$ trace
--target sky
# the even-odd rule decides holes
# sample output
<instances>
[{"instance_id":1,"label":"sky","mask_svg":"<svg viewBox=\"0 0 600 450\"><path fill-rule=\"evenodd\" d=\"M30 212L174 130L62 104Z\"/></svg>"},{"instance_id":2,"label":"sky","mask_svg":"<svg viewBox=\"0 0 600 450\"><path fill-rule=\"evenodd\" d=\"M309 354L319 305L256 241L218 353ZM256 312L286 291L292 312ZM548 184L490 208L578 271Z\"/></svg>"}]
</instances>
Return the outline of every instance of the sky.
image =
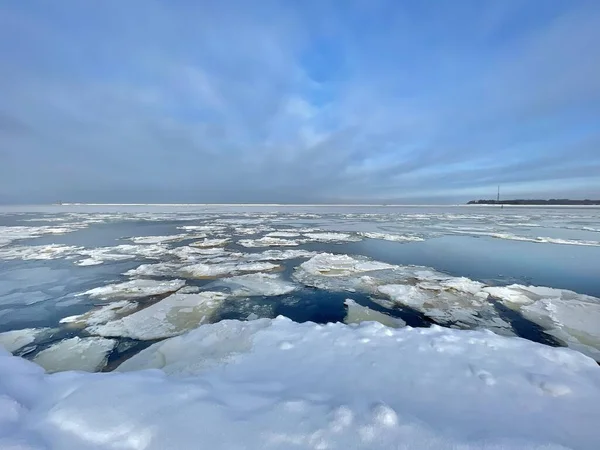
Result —
<instances>
[{"instance_id":1,"label":"sky","mask_svg":"<svg viewBox=\"0 0 600 450\"><path fill-rule=\"evenodd\" d=\"M600 198L600 2L571 0L516 1L454 0L276 0L245 1L159 0L51 1L0 1L0 203L94 202L125 203L458 203L477 198L494 198L499 184L504 198Z\"/></svg>"}]
</instances>

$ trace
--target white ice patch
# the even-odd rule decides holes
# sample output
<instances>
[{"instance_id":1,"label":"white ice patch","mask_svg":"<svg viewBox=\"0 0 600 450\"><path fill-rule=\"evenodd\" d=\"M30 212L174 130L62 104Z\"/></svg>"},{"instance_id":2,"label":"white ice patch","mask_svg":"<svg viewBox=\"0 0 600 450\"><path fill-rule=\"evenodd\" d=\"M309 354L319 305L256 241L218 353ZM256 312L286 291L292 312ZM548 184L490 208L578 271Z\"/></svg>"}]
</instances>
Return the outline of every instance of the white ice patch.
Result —
<instances>
[{"instance_id":1,"label":"white ice patch","mask_svg":"<svg viewBox=\"0 0 600 450\"><path fill-rule=\"evenodd\" d=\"M260 253L251 253L243 255L244 259L248 261L275 261L292 259L301 258L309 258L316 255L318 253L312 251L291 249L289 250L277 250L267 250Z\"/></svg>"},{"instance_id":2,"label":"white ice patch","mask_svg":"<svg viewBox=\"0 0 600 450\"><path fill-rule=\"evenodd\" d=\"M198 247L202 248L219 247L223 246L230 242L230 239L226 238L222 238L222 239L217 238L215 239L204 239L200 241L196 241L190 244L190 246Z\"/></svg>"},{"instance_id":3,"label":"white ice patch","mask_svg":"<svg viewBox=\"0 0 600 450\"><path fill-rule=\"evenodd\" d=\"M237 242L240 245L249 248L256 248L274 246L297 246L304 242L300 240L292 240L280 238L266 236L258 239L242 239Z\"/></svg>"},{"instance_id":4,"label":"white ice patch","mask_svg":"<svg viewBox=\"0 0 600 450\"><path fill-rule=\"evenodd\" d=\"M147 236L131 237L130 240L137 244L158 244L171 242L175 242L190 239L196 239L205 238L207 234L198 233L194 234L182 234L162 236Z\"/></svg>"},{"instance_id":5,"label":"white ice patch","mask_svg":"<svg viewBox=\"0 0 600 450\"><path fill-rule=\"evenodd\" d=\"M72 256L82 249L81 247L61 245L57 244L48 244L50 245L30 246L24 246L4 247L0 248L0 259L9 260L21 259L22 260L48 260L64 258Z\"/></svg>"},{"instance_id":6,"label":"white ice patch","mask_svg":"<svg viewBox=\"0 0 600 450\"><path fill-rule=\"evenodd\" d=\"M275 296L284 295L296 290L298 286L284 280L278 275L274 274L256 273L252 274L237 276L224 279L221 283L231 288L233 296Z\"/></svg>"},{"instance_id":7,"label":"white ice patch","mask_svg":"<svg viewBox=\"0 0 600 450\"><path fill-rule=\"evenodd\" d=\"M297 232L279 231L275 231L273 232L268 233L264 236L268 237L287 238L294 238L299 236L301 235Z\"/></svg>"},{"instance_id":8,"label":"white ice patch","mask_svg":"<svg viewBox=\"0 0 600 450\"><path fill-rule=\"evenodd\" d=\"M174 280L164 281L139 279L116 284L112 284L92 289L77 295L87 295L93 298L97 298L107 300L119 298L122 299L134 299L144 297L164 294L176 291L185 285L185 281L181 280Z\"/></svg>"},{"instance_id":9,"label":"white ice patch","mask_svg":"<svg viewBox=\"0 0 600 450\"><path fill-rule=\"evenodd\" d=\"M353 242L360 241L361 238L347 233L325 232L319 232L317 233L304 233L304 236L308 238L313 241L324 242Z\"/></svg>"},{"instance_id":10,"label":"white ice patch","mask_svg":"<svg viewBox=\"0 0 600 450\"><path fill-rule=\"evenodd\" d=\"M567 239L547 237L538 237L522 236L509 233L484 232L478 231L472 231L450 230L455 233L463 234L487 236L494 238L519 241L541 243L545 243L567 245L594 246L600 246L600 241L595 241L571 239Z\"/></svg>"},{"instance_id":11,"label":"white ice patch","mask_svg":"<svg viewBox=\"0 0 600 450\"><path fill-rule=\"evenodd\" d=\"M106 339L98 337L90 337L84 338L74 337L59 342L40 352L34 357L33 361L44 368L47 373L51 373L70 370L79 370L89 372L95 372L100 370L105 366L108 355L114 348L116 344L115 340Z\"/></svg>"},{"instance_id":12,"label":"white ice patch","mask_svg":"<svg viewBox=\"0 0 600 450\"><path fill-rule=\"evenodd\" d=\"M125 300L110 303L88 312L80 315L66 317L60 320L60 323L65 324L69 324L82 327L86 326L103 324L114 319L131 313L137 309L138 303Z\"/></svg>"},{"instance_id":13,"label":"white ice patch","mask_svg":"<svg viewBox=\"0 0 600 450\"><path fill-rule=\"evenodd\" d=\"M570 347L600 361L600 299L594 297L576 293L572 291L542 287L515 285L504 287L490 287L483 289L489 294L500 299L508 306L519 311L523 316L544 328L546 332L564 342Z\"/></svg>"},{"instance_id":14,"label":"white ice patch","mask_svg":"<svg viewBox=\"0 0 600 450\"><path fill-rule=\"evenodd\" d=\"M146 340L160 339L177 335L213 320L213 316L219 309L222 302L229 296L220 292L202 292L193 294L174 294L146 308L118 320L101 325L88 327L88 331L93 334L109 337L127 337L135 339Z\"/></svg>"},{"instance_id":15,"label":"white ice patch","mask_svg":"<svg viewBox=\"0 0 600 450\"><path fill-rule=\"evenodd\" d=\"M200 263L183 267L177 271L178 276L186 278L195 278L199 279L206 278L214 278L241 273L267 271L277 269L281 266L267 262L252 262L244 263L240 263L206 264Z\"/></svg>"},{"instance_id":16,"label":"white ice patch","mask_svg":"<svg viewBox=\"0 0 600 450\"><path fill-rule=\"evenodd\" d=\"M8 245L14 241L28 239L36 238L47 235L55 235L66 234L87 227L87 223L69 223L56 226L41 226L37 227L19 226L0 226L0 247Z\"/></svg>"},{"instance_id":17,"label":"white ice patch","mask_svg":"<svg viewBox=\"0 0 600 450\"><path fill-rule=\"evenodd\" d=\"M364 322L378 322L386 326L394 328L398 328L406 326L406 324L401 318L395 318L383 313L361 305L351 299L346 299L344 302L347 308L347 312L343 323L350 324L356 324Z\"/></svg>"},{"instance_id":18,"label":"white ice patch","mask_svg":"<svg viewBox=\"0 0 600 450\"><path fill-rule=\"evenodd\" d=\"M367 258L357 258L346 255L339 255L327 253L320 253L300 265L299 269L311 275L328 276L344 276L366 272L379 270L390 269L397 267L386 263L368 260Z\"/></svg>"},{"instance_id":19,"label":"white ice patch","mask_svg":"<svg viewBox=\"0 0 600 450\"><path fill-rule=\"evenodd\" d=\"M9 352L13 353L30 344L34 343L37 338L41 335L49 332L50 328L25 328L27 329L13 330L1 333L0 334L0 346L5 348Z\"/></svg>"},{"instance_id":20,"label":"white ice patch","mask_svg":"<svg viewBox=\"0 0 600 450\"><path fill-rule=\"evenodd\" d=\"M404 235L393 234L377 232L359 232L358 234L366 238L384 240L396 242L413 242L424 241L424 239L418 236Z\"/></svg>"}]
</instances>

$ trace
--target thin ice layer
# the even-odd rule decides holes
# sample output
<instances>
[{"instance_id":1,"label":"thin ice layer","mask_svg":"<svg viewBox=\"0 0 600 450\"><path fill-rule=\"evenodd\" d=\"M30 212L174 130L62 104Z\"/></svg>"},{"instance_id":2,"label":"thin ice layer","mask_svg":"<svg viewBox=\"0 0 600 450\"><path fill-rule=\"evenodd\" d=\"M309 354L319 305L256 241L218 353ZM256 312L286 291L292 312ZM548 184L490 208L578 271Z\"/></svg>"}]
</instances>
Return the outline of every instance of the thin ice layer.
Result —
<instances>
[{"instance_id":1,"label":"thin ice layer","mask_svg":"<svg viewBox=\"0 0 600 450\"><path fill-rule=\"evenodd\" d=\"M351 299L346 299L344 303L347 309L346 317L344 319L344 323L349 324L356 324L364 322L377 322L392 328L400 328L406 326L406 324L401 318L395 318L383 313L361 305Z\"/></svg>"},{"instance_id":2,"label":"thin ice layer","mask_svg":"<svg viewBox=\"0 0 600 450\"><path fill-rule=\"evenodd\" d=\"M201 292L193 294L174 294L146 308L118 320L112 321L102 325L92 326L87 329L90 333L108 337L127 337L142 340L160 339L177 335L203 324L211 322L215 314L219 309L222 303L228 296L220 292Z\"/></svg>"},{"instance_id":3,"label":"thin ice layer","mask_svg":"<svg viewBox=\"0 0 600 450\"><path fill-rule=\"evenodd\" d=\"M47 373L70 370L79 370L89 372L94 372L100 370L105 366L108 355L114 348L116 344L115 340L93 337L83 338L76 337L63 340L38 353L32 360L37 364L43 367Z\"/></svg>"},{"instance_id":4,"label":"thin ice layer","mask_svg":"<svg viewBox=\"0 0 600 450\"><path fill-rule=\"evenodd\" d=\"M132 280L125 282L116 284L112 284L92 289L77 295L87 295L93 298L97 298L106 300L119 298L122 299L132 299L156 295L160 295L176 291L185 285L185 281L179 279L166 281L150 280L141 279L139 280Z\"/></svg>"},{"instance_id":5,"label":"thin ice layer","mask_svg":"<svg viewBox=\"0 0 600 450\"><path fill-rule=\"evenodd\" d=\"M274 296L285 295L295 290L299 287L292 283L285 281L278 274L257 273L231 277L224 280L220 283L230 288L234 296Z\"/></svg>"}]
</instances>

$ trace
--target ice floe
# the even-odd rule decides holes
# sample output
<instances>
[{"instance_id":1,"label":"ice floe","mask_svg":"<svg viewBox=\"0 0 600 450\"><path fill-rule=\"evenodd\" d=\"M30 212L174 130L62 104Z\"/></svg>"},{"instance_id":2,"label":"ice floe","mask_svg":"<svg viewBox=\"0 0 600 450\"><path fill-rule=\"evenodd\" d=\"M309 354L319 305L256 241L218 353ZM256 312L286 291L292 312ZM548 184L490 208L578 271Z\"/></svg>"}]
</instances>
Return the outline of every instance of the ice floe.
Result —
<instances>
[{"instance_id":1,"label":"ice floe","mask_svg":"<svg viewBox=\"0 0 600 450\"><path fill-rule=\"evenodd\" d=\"M275 261L292 259L301 258L309 258L317 254L317 252L305 250L296 249L282 250L272 249L274 250L267 250L260 253L251 253L243 255L244 260L253 261Z\"/></svg>"},{"instance_id":2,"label":"ice floe","mask_svg":"<svg viewBox=\"0 0 600 450\"><path fill-rule=\"evenodd\" d=\"M424 239L418 236L393 234L377 232L358 232L359 235L367 238L374 239L384 240L398 242L413 242L424 241Z\"/></svg>"},{"instance_id":3,"label":"ice floe","mask_svg":"<svg viewBox=\"0 0 600 450\"><path fill-rule=\"evenodd\" d=\"M406 324L402 319L393 317L383 313L361 305L351 299L347 299L344 301L347 311L344 323L349 324L356 324L364 322L378 322L386 326L394 328L398 328L406 326Z\"/></svg>"},{"instance_id":4,"label":"ice floe","mask_svg":"<svg viewBox=\"0 0 600 450\"><path fill-rule=\"evenodd\" d=\"M301 240L292 240L274 237L267 236L257 239L242 239L237 242L240 245L249 248L263 247L276 246L297 246L304 242Z\"/></svg>"},{"instance_id":5,"label":"ice floe","mask_svg":"<svg viewBox=\"0 0 600 450\"><path fill-rule=\"evenodd\" d=\"M207 234L198 233L194 234L183 234L160 236L147 236L131 237L130 240L137 244L159 244L163 243L174 242L191 239L198 239L205 238Z\"/></svg>"},{"instance_id":6,"label":"ice floe","mask_svg":"<svg viewBox=\"0 0 600 450\"><path fill-rule=\"evenodd\" d=\"M97 337L88 337L86 338L75 337L63 340L39 352L33 359L35 363L43 367L47 373L70 370L77 370L89 372L94 372L100 370L105 366L108 355L116 345L116 341L114 340Z\"/></svg>"},{"instance_id":7,"label":"ice floe","mask_svg":"<svg viewBox=\"0 0 600 450\"><path fill-rule=\"evenodd\" d=\"M49 260L69 257L75 254L82 249L81 247L56 244L48 244L50 245L28 246L22 246L0 247L0 259L9 260L19 259L26 260Z\"/></svg>"},{"instance_id":8,"label":"ice floe","mask_svg":"<svg viewBox=\"0 0 600 450\"><path fill-rule=\"evenodd\" d=\"M213 278L247 272L256 272L274 270L280 268L279 265L268 262L258 262L249 262L213 264L208 264L200 263L181 267L177 272L178 276L186 278Z\"/></svg>"},{"instance_id":9,"label":"ice floe","mask_svg":"<svg viewBox=\"0 0 600 450\"><path fill-rule=\"evenodd\" d=\"M546 332L562 341L568 346L600 361L600 299L566 290L543 287L516 285L511 285L504 287L488 287L483 290L492 296L500 299L508 306L518 311L528 319L544 328Z\"/></svg>"},{"instance_id":10,"label":"ice floe","mask_svg":"<svg viewBox=\"0 0 600 450\"><path fill-rule=\"evenodd\" d=\"M283 231L273 231L275 232L270 232L265 235L267 237L289 238L292 238L300 236L300 233L293 231L295 232Z\"/></svg>"},{"instance_id":11,"label":"ice floe","mask_svg":"<svg viewBox=\"0 0 600 450\"><path fill-rule=\"evenodd\" d=\"M219 309L222 303L229 296L223 293L207 291L191 294L173 294L158 302L146 308L117 320L100 325L87 327L90 333L108 337L127 337L142 340L151 340L174 336L213 320L213 316Z\"/></svg>"},{"instance_id":12,"label":"ice floe","mask_svg":"<svg viewBox=\"0 0 600 450\"><path fill-rule=\"evenodd\" d=\"M202 248L217 247L223 246L230 242L230 238L222 238L208 239L208 238L200 241L196 241L191 243L190 246L198 247Z\"/></svg>"},{"instance_id":13,"label":"ice floe","mask_svg":"<svg viewBox=\"0 0 600 450\"><path fill-rule=\"evenodd\" d=\"M596 241L572 239L545 237L536 237L516 235L511 233L498 233L494 232L472 231L450 230L454 233L473 235L488 236L493 238L510 240L539 243L545 243L565 245L596 246L600 246L600 241Z\"/></svg>"},{"instance_id":14,"label":"ice floe","mask_svg":"<svg viewBox=\"0 0 600 450\"><path fill-rule=\"evenodd\" d=\"M308 238L313 241L324 242L347 242L360 241L361 239L360 237L348 233L326 232L314 232L310 233L304 233L304 236Z\"/></svg>"},{"instance_id":15,"label":"ice floe","mask_svg":"<svg viewBox=\"0 0 600 450\"><path fill-rule=\"evenodd\" d=\"M87 295L93 298L97 298L105 300L120 298L121 299L132 299L150 296L160 295L176 291L185 285L185 281L177 279L175 280L164 281L140 279L136 279L120 283L103 286L89 290L77 295Z\"/></svg>"},{"instance_id":16,"label":"ice floe","mask_svg":"<svg viewBox=\"0 0 600 450\"><path fill-rule=\"evenodd\" d=\"M299 269L311 275L328 276L343 276L356 274L364 272L396 268L397 266L381 262L372 261L365 257L353 257L348 255L340 254L321 253L314 256L309 260L301 264Z\"/></svg>"},{"instance_id":17,"label":"ice floe","mask_svg":"<svg viewBox=\"0 0 600 450\"><path fill-rule=\"evenodd\" d=\"M5 348L8 352L15 352L30 344L34 343L39 336L45 334L49 333L50 329L48 328L25 328L27 329L13 330L1 333L0 334L0 346Z\"/></svg>"},{"instance_id":18,"label":"ice floe","mask_svg":"<svg viewBox=\"0 0 600 450\"><path fill-rule=\"evenodd\" d=\"M278 274L257 273L231 277L221 281L221 284L230 287L232 295L237 296L277 296L287 294L297 289L298 285L285 281Z\"/></svg>"},{"instance_id":19,"label":"ice floe","mask_svg":"<svg viewBox=\"0 0 600 450\"><path fill-rule=\"evenodd\" d=\"M92 310L86 313L79 315L66 317L60 320L60 323L83 327L91 325L99 325L115 319L121 316L127 315L135 311L138 307L138 303L126 300L119 301L116 301Z\"/></svg>"}]
</instances>

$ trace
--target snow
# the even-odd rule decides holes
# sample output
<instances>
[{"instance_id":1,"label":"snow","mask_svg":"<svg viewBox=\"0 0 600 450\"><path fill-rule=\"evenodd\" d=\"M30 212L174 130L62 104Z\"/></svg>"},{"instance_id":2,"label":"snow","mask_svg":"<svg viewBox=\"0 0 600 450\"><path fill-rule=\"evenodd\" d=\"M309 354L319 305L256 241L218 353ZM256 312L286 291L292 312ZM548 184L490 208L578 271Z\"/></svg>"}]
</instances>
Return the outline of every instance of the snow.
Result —
<instances>
[{"instance_id":1,"label":"snow","mask_svg":"<svg viewBox=\"0 0 600 450\"><path fill-rule=\"evenodd\" d=\"M96 337L90 337L84 338L74 337L72 338L63 340L38 353L33 359L35 363L41 366L49 373L68 370L79 370L89 372L94 372L100 370L105 366L108 354L114 349L117 341Z\"/></svg>"},{"instance_id":2,"label":"snow","mask_svg":"<svg viewBox=\"0 0 600 450\"><path fill-rule=\"evenodd\" d=\"M217 313L222 303L228 297L225 293L208 291L191 294L173 294L158 302L146 308L117 320L101 325L87 327L89 333L107 337L127 337L142 340L160 339L177 335L196 327L201 324L207 323L213 320L213 316Z\"/></svg>"},{"instance_id":3,"label":"snow","mask_svg":"<svg viewBox=\"0 0 600 450\"><path fill-rule=\"evenodd\" d=\"M257 273L231 277L223 280L222 284L231 288L233 296L277 296L287 294L297 289L297 285L283 280L278 274Z\"/></svg>"},{"instance_id":4,"label":"snow","mask_svg":"<svg viewBox=\"0 0 600 450\"><path fill-rule=\"evenodd\" d=\"M377 322L392 328L398 328L406 326L406 324L401 318L395 318L383 313L361 305L351 299L346 299L344 302L347 308L347 313L343 323L350 324L356 324L364 322Z\"/></svg>"},{"instance_id":5,"label":"snow","mask_svg":"<svg viewBox=\"0 0 600 450\"><path fill-rule=\"evenodd\" d=\"M47 328L26 328L24 329L7 331L7 332L0 333L0 346L5 348L9 352L13 353L32 343L42 334L46 333L51 329Z\"/></svg>"},{"instance_id":6,"label":"snow","mask_svg":"<svg viewBox=\"0 0 600 450\"><path fill-rule=\"evenodd\" d=\"M420 237L416 236L403 235L383 233L379 232L359 232L358 234L364 237L372 239L377 239L398 242L413 242L424 241L424 239Z\"/></svg>"},{"instance_id":7,"label":"snow","mask_svg":"<svg viewBox=\"0 0 600 450\"><path fill-rule=\"evenodd\" d=\"M297 246L304 242L300 240L292 240L266 236L258 239L242 239L237 242L240 245L249 248L265 247L274 246Z\"/></svg>"},{"instance_id":8,"label":"snow","mask_svg":"<svg viewBox=\"0 0 600 450\"><path fill-rule=\"evenodd\" d=\"M106 300L115 298L126 299L132 299L156 295L160 295L176 291L185 285L185 281L179 279L167 281L147 280L142 279L138 280L131 280L126 282L98 287L77 295L87 295L93 298L98 298Z\"/></svg>"}]
</instances>

